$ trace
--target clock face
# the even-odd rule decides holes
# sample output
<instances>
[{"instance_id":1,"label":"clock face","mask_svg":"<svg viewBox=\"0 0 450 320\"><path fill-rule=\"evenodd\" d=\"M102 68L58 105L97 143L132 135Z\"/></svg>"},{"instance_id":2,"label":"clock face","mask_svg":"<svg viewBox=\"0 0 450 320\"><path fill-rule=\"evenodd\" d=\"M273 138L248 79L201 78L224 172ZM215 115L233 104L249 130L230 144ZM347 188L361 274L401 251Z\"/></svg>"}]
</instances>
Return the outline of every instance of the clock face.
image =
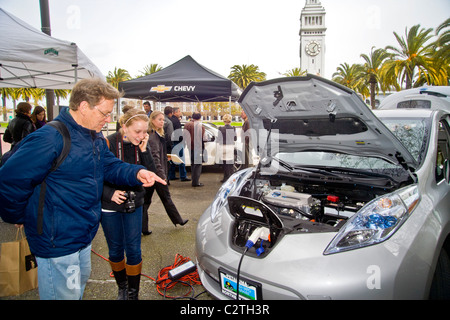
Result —
<instances>
[{"instance_id":1,"label":"clock face","mask_svg":"<svg viewBox=\"0 0 450 320\"><path fill-rule=\"evenodd\" d=\"M320 53L320 51L321 47L319 43L315 41L311 41L307 44L306 49L306 53L312 56L314 56Z\"/></svg>"}]
</instances>

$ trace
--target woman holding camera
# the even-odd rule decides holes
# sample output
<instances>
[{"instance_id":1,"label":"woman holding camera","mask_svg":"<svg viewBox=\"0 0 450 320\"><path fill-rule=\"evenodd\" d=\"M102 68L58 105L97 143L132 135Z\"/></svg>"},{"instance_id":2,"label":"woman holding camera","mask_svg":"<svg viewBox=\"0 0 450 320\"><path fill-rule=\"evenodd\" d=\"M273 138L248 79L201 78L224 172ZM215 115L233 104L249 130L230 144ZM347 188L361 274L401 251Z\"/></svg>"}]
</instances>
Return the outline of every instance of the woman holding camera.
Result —
<instances>
[{"instance_id":1,"label":"woman holding camera","mask_svg":"<svg viewBox=\"0 0 450 320\"><path fill-rule=\"evenodd\" d=\"M109 250L109 259L116 282L119 288L118 300L137 300L138 296L142 264L141 247L142 209L144 202L144 188L140 186L134 187L118 186L109 184L105 182L102 197L102 215L101 222ZM145 112L135 109L131 109L120 118L121 129L107 137L108 146L112 153L125 162L142 165L152 171L156 170L148 143L148 118Z\"/></svg>"}]
</instances>

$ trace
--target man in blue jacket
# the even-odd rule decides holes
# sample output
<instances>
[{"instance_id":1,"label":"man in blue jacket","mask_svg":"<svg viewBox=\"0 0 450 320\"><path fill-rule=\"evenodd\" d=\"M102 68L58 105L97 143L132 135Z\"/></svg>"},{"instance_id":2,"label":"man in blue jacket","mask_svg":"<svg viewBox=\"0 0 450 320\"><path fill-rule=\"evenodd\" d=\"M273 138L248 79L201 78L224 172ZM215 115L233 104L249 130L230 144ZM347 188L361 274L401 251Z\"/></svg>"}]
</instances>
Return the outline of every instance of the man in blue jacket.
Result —
<instances>
[{"instance_id":1,"label":"man in blue jacket","mask_svg":"<svg viewBox=\"0 0 450 320\"><path fill-rule=\"evenodd\" d=\"M61 152L63 145L63 137L54 127L46 126L27 136L20 147L0 169L0 216L5 222L24 225L31 252L36 256L38 267L39 294L41 299L81 299L91 270L90 253L91 243L97 232L101 215L101 199L104 180L117 185L136 185L151 186L155 183L165 183L162 179L142 166L129 164L121 161L110 152L100 130L110 120L115 101L121 94L113 87L100 79L86 79L78 82L73 88L68 108L63 109L55 120L63 122L69 130L71 139L71 148L67 157L57 170L48 174L53 162ZM48 173L42 228L42 232L38 232L37 216L41 183Z\"/></svg>"}]
</instances>

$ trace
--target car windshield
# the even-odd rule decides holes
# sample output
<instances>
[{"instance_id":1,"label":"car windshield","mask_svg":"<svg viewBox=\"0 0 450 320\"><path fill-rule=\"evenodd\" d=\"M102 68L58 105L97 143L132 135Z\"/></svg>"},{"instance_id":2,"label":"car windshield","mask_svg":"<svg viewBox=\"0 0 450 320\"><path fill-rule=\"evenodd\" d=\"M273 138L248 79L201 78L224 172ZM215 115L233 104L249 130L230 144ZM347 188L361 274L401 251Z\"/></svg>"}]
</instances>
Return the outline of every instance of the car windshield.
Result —
<instances>
[{"instance_id":1,"label":"car windshield","mask_svg":"<svg viewBox=\"0 0 450 320\"><path fill-rule=\"evenodd\" d=\"M308 152L278 153L275 157L296 167L301 166L334 167L332 168L348 168L366 170L398 169L398 166L379 158L341 154L342 153L326 152L310 151Z\"/></svg>"}]
</instances>

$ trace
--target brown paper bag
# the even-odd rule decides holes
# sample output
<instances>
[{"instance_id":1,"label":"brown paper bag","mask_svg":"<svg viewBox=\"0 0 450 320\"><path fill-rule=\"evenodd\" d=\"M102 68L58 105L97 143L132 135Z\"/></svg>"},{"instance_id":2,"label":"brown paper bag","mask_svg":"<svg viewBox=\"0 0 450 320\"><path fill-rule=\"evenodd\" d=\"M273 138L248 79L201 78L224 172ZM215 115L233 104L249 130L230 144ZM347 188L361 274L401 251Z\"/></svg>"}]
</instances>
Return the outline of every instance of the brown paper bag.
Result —
<instances>
[{"instance_id":1,"label":"brown paper bag","mask_svg":"<svg viewBox=\"0 0 450 320\"><path fill-rule=\"evenodd\" d=\"M15 295L37 288L38 283L36 258L31 254L27 240L23 233L22 227L17 232L16 241L4 243L1 244L0 261L0 297Z\"/></svg>"}]
</instances>

